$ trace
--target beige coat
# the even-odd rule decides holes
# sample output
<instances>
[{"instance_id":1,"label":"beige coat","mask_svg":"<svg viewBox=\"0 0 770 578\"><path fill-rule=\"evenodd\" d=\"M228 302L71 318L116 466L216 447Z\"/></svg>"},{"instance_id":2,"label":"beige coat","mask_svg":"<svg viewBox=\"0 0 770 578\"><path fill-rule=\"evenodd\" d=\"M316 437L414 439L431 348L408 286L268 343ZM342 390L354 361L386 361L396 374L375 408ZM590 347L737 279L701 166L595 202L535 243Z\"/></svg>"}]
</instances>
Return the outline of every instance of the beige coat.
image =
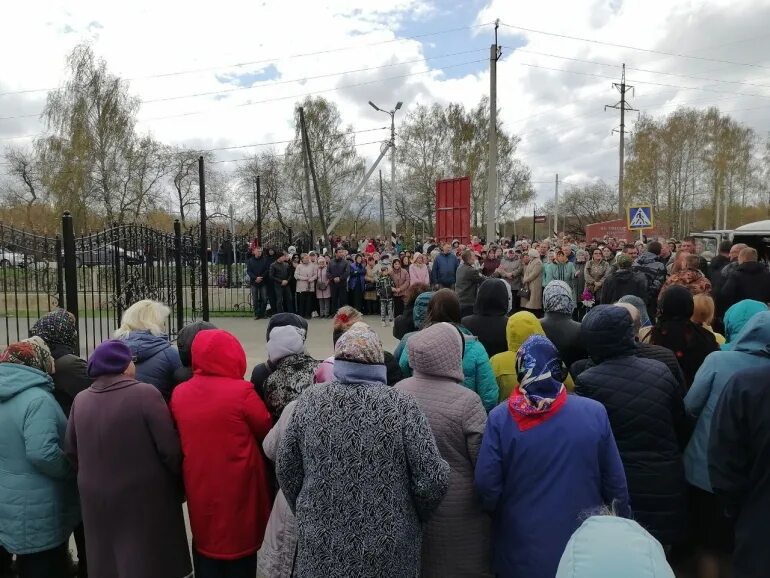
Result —
<instances>
[{"instance_id":1,"label":"beige coat","mask_svg":"<svg viewBox=\"0 0 770 578\"><path fill-rule=\"evenodd\" d=\"M301 263L296 266L294 276L297 281L296 288L296 293L307 292L311 292L315 290L315 284L318 274L318 269L316 264L311 263L305 264Z\"/></svg>"},{"instance_id":2,"label":"beige coat","mask_svg":"<svg viewBox=\"0 0 770 578\"><path fill-rule=\"evenodd\" d=\"M537 310L542 309L543 277L543 267L542 262L538 259L534 259L525 267L522 282L522 286L530 288L530 295L529 299L521 298L521 307L532 310Z\"/></svg>"}]
</instances>

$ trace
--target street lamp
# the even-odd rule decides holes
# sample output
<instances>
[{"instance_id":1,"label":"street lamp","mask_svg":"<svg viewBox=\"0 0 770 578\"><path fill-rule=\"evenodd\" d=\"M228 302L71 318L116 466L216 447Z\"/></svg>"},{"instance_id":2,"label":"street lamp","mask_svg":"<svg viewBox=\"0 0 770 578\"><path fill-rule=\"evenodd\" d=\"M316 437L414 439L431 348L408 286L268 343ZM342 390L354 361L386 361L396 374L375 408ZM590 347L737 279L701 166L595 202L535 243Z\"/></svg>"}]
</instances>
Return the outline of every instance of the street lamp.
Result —
<instances>
[{"instance_id":1,"label":"street lamp","mask_svg":"<svg viewBox=\"0 0 770 578\"><path fill-rule=\"evenodd\" d=\"M396 156L395 135L395 122L394 120L396 111L400 110L403 104L401 101L397 102L394 109L390 111L382 109L371 101L368 101L369 105L378 112L382 112L388 114L391 118L391 138L390 142L391 150L391 190L392 212L391 239L393 248L395 249L397 237L396 231L397 225L396 198L395 171Z\"/></svg>"}]
</instances>

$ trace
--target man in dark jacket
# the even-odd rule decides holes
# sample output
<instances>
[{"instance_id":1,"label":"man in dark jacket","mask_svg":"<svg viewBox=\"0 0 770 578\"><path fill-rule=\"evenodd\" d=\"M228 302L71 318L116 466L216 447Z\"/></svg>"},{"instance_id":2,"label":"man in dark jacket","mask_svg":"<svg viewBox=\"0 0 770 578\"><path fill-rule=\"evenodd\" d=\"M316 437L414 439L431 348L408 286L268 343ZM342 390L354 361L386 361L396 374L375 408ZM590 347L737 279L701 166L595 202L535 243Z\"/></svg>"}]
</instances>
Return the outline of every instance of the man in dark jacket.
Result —
<instances>
[{"instance_id":1,"label":"man in dark jacket","mask_svg":"<svg viewBox=\"0 0 770 578\"><path fill-rule=\"evenodd\" d=\"M289 287L290 273L290 268L288 262L288 256L282 251L277 251L276 255L276 259L271 265L269 270L270 278L274 286L276 303L276 309L275 313L280 313L290 311L291 307L292 298Z\"/></svg>"},{"instance_id":2,"label":"man in dark jacket","mask_svg":"<svg viewBox=\"0 0 770 578\"><path fill-rule=\"evenodd\" d=\"M329 285L331 293L330 314L335 315L339 308L347 304L347 295L348 279L350 275L350 262L344 257L345 251L339 248L335 251L335 257L328 266L328 273Z\"/></svg>"},{"instance_id":3,"label":"man in dark jacket","mask_svg":"<svg viewBox=\"0 0 770 578\"><path fill-rule=\"evenodd\" d=\"M719 246L719 254L713 258L709 264L709 278L712 284L712 288L717 288L721 283L721 274L723 269L730 261L730 251L732 246L730 241L722 241Z\"/></svg>"},{"instance_id":4,"label":"man in dark jacket","mask_svg":"<svg viewBox=\"0 0 770 578\"><path fill-rule=\"evenodd\" d=\"M631 314L624 308L602 304L593 308L583 321L581 333L591 359L596 364L575 377L575 393L601 402L606 408L625 470L635 519L664 545L676 544L685 538L686 506L686 487L682 455L689 434L679 387L664 363L637 357Z\"/></svg>"},{"instance_id":5,"label":"man in dark jacket","mask_svg":"<svg viewBox=\"0 0 770 578\"><path fill-rule=\"evenodd\" d=\"M249 279L255 319L260 319L265 316L266 304L268 296L267 289L269 278L270 263L268 257L263 254L262 247L256 245L247 261L247 274Z\"/></svg>"},{"instance_id":6,"label":"man in dark jacket","mask_svg":"<svg viewBox=\"0 0 770 578\"><path fill-rule=\"evenodd\" d=\"M489 357L508 350L506 331L511 293L508 283L501 279L485 279L479 287L474 308L474 314L463 317L460 323L477 337L486 350Z\"/></svg>"},{"instance_id":7,"label":"man in dark jacket","mask_svg":"<svg viewBox=\"0 0 770 578\"><path fill-rule=\"evenodd\" d=\"M465 250L462 255L462 264L457 268L455 288L461 307L461 315L467 315L472 313L476 300L477 291L479 286L485 279L480 269L473 267L477 260L476 255L470 250Z\"/></svg>"},{"instance_id":8,"label":"man in dark jacket","mask_svg":"<svg viewBox=\"0 0 770 578\"><path fill-rule=\"evenodd\" d=\"M708 451L709 475L715 494L722 498L727 515L735 520L735 547L733 559L733 576L743 578L763 578L767 576L770 565L770 551L767 547L766 540L767 521L770 517L770 407L770 376L765 369L758 368L738 370L727 383L714 412Z\"/></svg>"},{"instance_id":9,"label":"man in dark jacket","mask_svg":"<svg viewBox=\"0 0 770 578\"><path fill-rule=\"evenodd\" d=\"M543 294L543 305L545 313L541 323L543 330L550 341L554 344L568 369L575 361L585 358L587 354L581 335L581 324L571 319L576 305L572 290L566 282L556 280L548 283Z\"/></svg>"},{"instance_id":10,"label":"man in dark jacket","mask_svg":"<svg viewBox=\"0 0 770 578\"><path fill-rule=\"evenodd\" d=\"M724 282L720 295L721 304L724 311L734 304L745 299L751 299L765 303L770 303L770 273L764 263L759 263L757 251L750 246L740 251L738 268Z\"/></svg>"},{"instance_id":11,"label":"man in dark jacket","mask_svg":"<svg viewBox=\"0 0 770 578\"><path fill-rule=\"evenodd\" d=\"M432 266L430 278L435 290L442 288L446 288L453 289L456 282L456 272L459 266L459 262L452 250L452 246L448 243L444 243L442 247L442 253L437 256L434 261Z\"/></svg>"},{"instance_id":12,"label":"man in dark jacket","mask_svg":"<svg viewBox=\"0 0 770 578\"><path fill-rule=\"evenodd\" d=\"M661 245L658 241L653 241L648 244L647 251L638 257L632 266L632 270L642 273L646 277L647 283L647 294L645 299L648 309L648 313L651 319L656 318L658 295L666 279L667 274L666 267L658 260L661 250Z\"/></svg>"},{"instance_id":13,"label":"man in dark jacket","mask_svg":"<svg viewBox=\"0 0 770 578\"><path fill-rule=\"evenodd\" d=\"M630 256L624 253L617 256L615 261L617 268L615 272L609 274L603 283L601 297L602 303L609 304L615 303L619 299L627 295L635 295L646 301L648 296L647 287L647 278L642 272L632 270L632 260Z\"/></svg>"}]
</instances>

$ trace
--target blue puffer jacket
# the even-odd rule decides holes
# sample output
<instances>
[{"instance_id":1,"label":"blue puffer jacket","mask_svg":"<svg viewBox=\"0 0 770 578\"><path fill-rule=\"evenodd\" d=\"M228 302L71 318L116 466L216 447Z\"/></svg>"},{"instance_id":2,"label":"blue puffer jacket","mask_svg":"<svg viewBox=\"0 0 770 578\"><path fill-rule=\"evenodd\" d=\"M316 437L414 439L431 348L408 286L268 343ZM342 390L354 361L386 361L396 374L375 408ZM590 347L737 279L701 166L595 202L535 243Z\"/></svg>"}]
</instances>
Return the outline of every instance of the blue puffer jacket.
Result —
<instances>
[{"instance_id":1,"label":"blue puffer jacket","mask_svg":"<svg viewBox=\"0 0 770 578\"><path fill-rule=\"evenodd\" d=\"M173 374L182 364L177 349L171 345L166 335L156 336L147 331L132 331L126 336L121 338L131 350L135 358L136 368L136 380L154 385L163 395L166 401L170 400L174 384Z\"/></svg>"},{"instance_id":2,"label":"blue puffer jacket","mask_svg":"<svg viewBox=\"0 0 770 578\"><path fill-rule=\"evenodd\" d=\"M446 254L442 253L435 257L430 276L432 284L452 285L456 283L456 272L459 266L459 261L454 253Z\"/></svg>"},{"instance_id":3,"label":"blue puffer jacket","mask_svg":"<svg viewBox=\"0 0 770 578\"><path fill-rule=\"evenodd\" d=\"M54 387L51 377L34 368L3 362L0 366L0 544L9 551L18 554L28 554L48 550L65 543L80 519L75 475L62 449L67 424L65 416L52 394Z\"/></svg>"},{"instance_id":4,"label":"blue puffer jacket","mask_svg":"<svg viewBox=\"0 0 770 578\"><path fill-rule=\"evenodd\" d=\"M684 459L686 476L689 483L711 493L712 489L708 467L708 452L712 420L716 406L729 379L739 370L751 368L763 368L770 371L770 311L765 310L752 316L732 343L730 350L713 352L707 356L702 364L684 401L687 412L697 418L695 430L685 450Z\"/></svg>"},{"instance_id":5,"label":"blue puffer jacket","mask_svg":"<svg viewBox=\"0 0 770 578\"><path fill-rule=\"evenodd\" d=\"M481 399L486 411L489 412L498 404L499 390L486 350L479 340L464 327L456 325L465 337L465 346L463 360L464 386L477 393ZM411 377L412 371L409 365L407 345L402 348L399 363L403 378ZM404 340L408 341L406 335Z\"/></svg>"}]
</instances>

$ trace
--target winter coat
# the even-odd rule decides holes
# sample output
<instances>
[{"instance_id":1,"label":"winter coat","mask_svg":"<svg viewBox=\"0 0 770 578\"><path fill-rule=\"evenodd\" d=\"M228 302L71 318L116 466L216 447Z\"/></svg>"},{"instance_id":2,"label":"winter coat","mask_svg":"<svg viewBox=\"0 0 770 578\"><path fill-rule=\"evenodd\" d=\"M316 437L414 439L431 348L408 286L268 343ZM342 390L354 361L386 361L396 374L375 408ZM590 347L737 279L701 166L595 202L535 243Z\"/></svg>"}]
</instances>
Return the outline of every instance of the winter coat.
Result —
<instances>
[{"instance_id":1,"label":"winter coat","mask_svg":"<svg viewBox=\"0 0 770 578\"><path fill-rule=\"evenodd\" d=\"M294 274L297 283L296 288L296 292L315 292L315 282L318 277L318 269L316 265L312 263L305 264L301 263L296 268Z\"/></svg>"},{"instance_id":2,"label":"winter coat","mask_svg":"<svg viewBox=\"0 0 770 578\"><path fill-rule=\"evenodd\" d=\"M693 296L701 294L710 294L712 287L711 283L707 277L699 270L684 270L671 275L664 284L659 297L660 298L665 290L672 285L680 285L686 287Z\"/></svg>"},{"instance_id":3,"label":"winter coat","mask_svg":"<svg viewBox=\"0 0 770 578\"><path fill-rule=\"evenodd\" d=\"M390 352L384 351L384 363L386 370L386 384L392 386L401 381L403 377L398 360ZM334 381L334 357L332 356L320 362L316 369L313 378L313 383L317 384L322 383L326 383Z\"/></svg>"},{"instance_id":4,"label":"winter coat","mask_svg":"<svg viewBox=\"0 0 770 578\"><path fill-rule=\"evenodd\" d=\"M500 402L508 400L514 388L518 387L518 380L516 368L516 357L518 350L527 338L533 335L545 335L540 322L530 312L522 311L511 316L508 320L506 328L507 351L497 354L490 359L490 363L498 388L498 397ZM565 386L571 391L574 387L574 383L565 370Z\"/></svg>"},{"instance_id":5,"label":"winter coat","mask_svg":"<svg viewBox=\"0 0 770 578\"><path fill-rule=\"evenodd\" d=\"M270 271L270 278L274 285L281 286L283 281L289 281L292 276L290 263L283 261L279 261L275 260L270 266L269 273Z\"/></svg>"},{"instance_id":6,"label":"winter coat","mask_svg":"<svg viewBox=\"0 0 770 578\"><path fill-rule=\"evenodd\" d=\"M169 341L167 335L154 335L147 331L132 331L126 336L120 338L130 349L135 359L136 369L136 380L153 385L162 393L167 402L170 399L174 385L174 372L182 366L178 351Z\"/></svg>"},{"instance_id":7,"label":"winter coat","mask_svg":"<svg viewBox=\"0 0 770 578\"><path fill-rule=\"evenodd\" d=\"M446 254L442 252L435 257L431 271L431 280L432 284L438 284L448 286L456 284L456 273L460 263L456 256L452 253Z\"/></svg>"},{"instance_id":8,"label":"winter coat","mask_svg":"<svg viewBox=\"0 0 770 578\"><path fill-rule=\"evenodd\" d=\"M596 364L575 378L575 393L601 402L606 408L624 466L635 519L664 545L673 544L684 537L686 494L682 453L688 434L680 388L666 366L656 361L637 357L630 315L619 307L604 305L594 308L582 322L582 335L590 356ZM601 330L609 324L613 330Z\"/></svg>"},{"instance_id":9,"label":"winter coat","mask_svg":"<svg viewBox=\"0 0 770 578\"><path fill-rule=\"evenodd\" d=\"M270 483L260 445L272 424L269 412L250 383L242 379L246 369L245 352L234 336L220 330L202 332L195 340L192 347L194 378L175 388L170 407L179 431L184 458L183 473L194 546L197 551L210 558L230 560L247 556L259 550L272 503Z\"/></svg>"},{"instance_id":10,"label":"winter coat","mask_svg":"<svg viewBox=\"0 0 770 578\"><path fill-rule=\"evenodd\" d=\"M406 294L410 284L410 278L407 270L402 268L397 271L395 270L391 270L390 277L392 281L393 293L394 299L406 300L407 296Z\"/></svg>"},{"instance_id":11,"label":"winter coat","mask_svg":"<svg viewBox=\"0 0 770 578\"><path fill-rule=\"evenodd\" d=\"M569 368L575 361L585 358L587 354L581 335L581 324L573 320L570 316L565 314L547 311L544 316L540 321L543 330L548 338L558 350L563 363Z\"/></svg>"},{"instance_id":12,"label":"winter coat","mask_svg":"<svg viewBox=\"0 0 770 578\"><path fill-rule=\"evenodd\" d=\"M666 555L660 543L636 522L614 516L594 515L583 522L570 539L560 560L556 578L608 578L612 577L635 578L676 578L666 559Z\"/></svg>"},{"instance_id":13,"label":"winter coat","mask_svg":"<svg viewBox=\"0 0 770 578\"><path fill-rule=\"evenodd\" d=\"M175 386L193 377L192 366L192 355L191 353L192 343L195 337L201 330L214 329L217 327L211 323L202 321L198 321L189 324L180 329L177 336L177 346L180 359L182 365L173 373L173 382Z\"/></svg>"},{"instance_id":14,"label":"winter coat","mask_svg":"<svg viewBox=\"0 0 770 578\"><path fill-rule=\"evenodd\" d=\"M401 356L404 351L410 337L417 331L423 328L427 318L427 308L433 293L431 292L426 292L417 296L412 306L412 315L414 331L405 333L399 343L393 351L393 355L400 364Z\"/></svg>"},{"instance_id":15,"label":"winter coat","mask_svg":"<svg viewBox=\"0 0 770 578\"><path fill-rule=\"evenodd\" d=\"M330 281L328 277L328 267L324 266L325 267L317 267L316 273L317 277L315 287L315 294L317 299L327 299L331 297ZM321 289L321 284L325 285L325 288Z\"/></svg>"},{"instance_id":16,"label":"winter coat","mask_svg":"<svg viewBox=\"0 0 770 578\"><path fill-rule=\"evenodd\" d=\"M63 411L65 417L69 417L70 409L77 394L89 387L93 380L87 375L87 362L73 353L72 349L62 344L51 343L50 349L55 365L55 372L53 376L54 390L53 394Z\"/></svg>"},{"instance_id":17,"label":"winter coat","mask_svg":"<svg viewBox=\"0 0 770 578\"><path fill-rule=\"evenodd\" d=\"M465 335L465 348L463 358L464 385L480 397L485 408L488 412L497 405L499 392L496 380L490 364L489 357L484 347L478 339L474 336L463 326L458 326L459 330ZM412 369L409 364L408 352L406 345L401 352L399 365L404 378L412 376Z\"/></svg>"},{"instance_id":18,"label":"winter coat","mask_svg":"<svg viewBox=\"0 0 770 578\"><path fill-rule=\"evenodd\" d=\"M475 304L478 288L485 278L481 273L481 271L462 262L459 266L456 272L456 278L455 291L459 300L461 307L471 307Z\"/></svg>"},{"instance_id":19,"label":"winter coat","mask_svg":"<svg viewBox=\"0 0 770 578\"><path fill-rule=\"evenodd\" d=\"M429 286L431 285L430 280L430 272L427 265L419 265L414 263L409 266L410 285L421 284Z\"/></svg>"},{"instance_id":20,"label":"winter coat","mask_svg":"<svg viewBox=\"0 0 770 578\"><path fill-rule=\"evenodd\" d=\"M647 279L645 275L637 271L630 269L618 269L617 271L608 275L603 284L601 292L601 301L606 304L612 304L617 302L621 298L628 295L634 295L646 301L648 297L647 286Z\"/></svg>"},{"instance_id":21,"label":"winter coat","mask_svg":"<svg viewBox=\"0 0 770 578\"><path fill-rule=\"evenodd\" d=\"M632 266L632 270L641 273L645 276L647 283L647 291L646 302L649 310L657 307L658 296L662 287L665 282L667 273L666 267L659 261L657 256L650 252L643 252L636 260Z\"/></svg>"},{"instance_id":22,"label":"winter coat","mask_svg":"<svg viewBox=\"0 0 770 578\"><path fill-rule=\"evenodd\" d=\"M499 267L500 267L501 261L500 259L488 257L481 262L481 270L482 274L487 277L493 276Z\"/></svg>"},{"instance_id":23,"label":"winter coat","mask_svg":"<svg viewBox=\"0 0 770 578\"><path fill-rule=\"evenodd\" d=\"M350 274L348 280L348 288L350 291L363 292L365 287L365 278L366 270L365 265L354 262L350 263Z\"/></svg>"},{"instance_id":24,"label":"winter coat","mask_svg":"<svg viewBox=\"0 0 770 578\"><path fill-rule=\"evenodd\" d=\"M509 301L508 296L508 289L504 281L496 279L486 279L479 288L474 308L474 314L462 318L462 325L478 338L490 357L507 350L506 329L508 318Z\"/></svg>"},{"instance_id":25,"label":"winter coat","mask_svg":"<svg viewBox=\"0 0 770 578\"><path fill-rule=\"evenodd\" d=\"M403 313L395 318L393 322L393 329L392 333L394 338L400 340L408 333L416 331L414 324L413 313L414 302L406 303Z\"/></svg>"},{"instance_id":26,"label":"winter coat","mask_svg":"<svg viewBox=\"0 0 770 578\"><path fill-rule=\"evenodd\" d=\"M750 299L770 304L770 275L764 262L746 262L738 265L736 269L724 282L720 295L724 310L743 299Z\"/></svg>"},{"instance_id":27,"label":"winter coat","mask_svg":"<svg viewBox=\"0 0 770 578\"><path fill-rule=\"evenodd\" d=\"M297 542L297 528L296 519L281 489L276 496L267 525L263 542L257 556L258 566L257 576L267 578L292 578L294 563L294 558ZM275 464L278 450L281 444L297 403L296 400L289 403L284 409L278 421L265 438L262 445L265 456Z\"/></svg>"},{"instance_id":28,"label":"winter coat","mask_svg":"<svg viewBox=\"0 0 770 578\"><path fill-rule=\"evenodd\" d=\"M410 395L372 380L367 372L372 366L336 360L334 376L341 380L308 388L299 399L278 451L277 476L287 501L297 518L298 544L295 556L294 578L373 576L413 578L419 573L422 528L444 497L449 484L449 467L440 455L428 422Z\"/></svg>"},{"instance_id":29,"label":"winter coat","mask_svg":"<svg viewBox=\"0 0 770 578\"><path fill-rule=\"evenodd\" d=\"M544 267L544 274L543 287L547 287L550 282L556 280L564 281L572 289L573 299L577 299L575 288L575 268L573 264L569 262L564 264L554 263Z\"/></svg>"},{"instance_id":30,"label":"winter coat","mask_svg":"<svg viewBox=\"0 0 770 578\"><path fill-rule=\"evenodd\" d=\"M417 347L417 362L413 377L401 381L395 388L412 395L427 418L442 457L450 466L449 488L442 502L423 530L422 569L420 576L424 578L454 576L482 577L490 575L489 543L490 517L479 508L473 486L474 470L487 417L479 397L459 383L446 362L441 342L432 343L427 339L414 337L411 347ZM447 331L457 331L450 326Z\"/></svg>"},{"instance_id":31,"label":"winter coat","mask_svg":"<svg viewBox=\"0 0 770 578\"><path fill-rule=\"evenodd\" d=\"M720 348L723 350L729 350L732 343L752 317L757 314L768 310L767 304L761 302L752 300L743 300L731 306L726 312L723 321L725 328L725 333L726 343Z\"/></svg>"},{"instance_id":32,"label":"winter coat","mask_svg":"<svg viewBox=\"0 0 770 578\"><path fill-rule=\"evenodd\" d=\"M730 350L711 353L705 360L695 377L694 381L684 401L687 412L697 420L693 434L685 450L684 461L687 480L692 484L706 491L712 491L708 470L708 450L714 411L727 383L734 373L742 369L755 368L770 371L770 310L753 316L733 342Z\"/></svg>"},{"instance_id":33,"label":"winter coat","mask_svg":"<svg viewBox=\"0 0 770 578\"><path fill-rule=\"evenodd\" d=\"M342 259L332 258L327 267L327 274L331 285L335 285L334 278L340 277L339 285L342 287L347 287L347 283L351 272L351 263L346 259Z\"/></svg>"},{"instance_id":34,"label":"winter coat","mask_svg":"<svg viewBox=\"0 0 770 578\"><path fill-rule=\"evenodd\" d=\"M500 263L500 267L505 275L510 275L510 278L501 274L501 277L510 284L511 289L514 294L520 289L523 270L523 266L520 258L509 259L504 256Z\"/></svg>"},{"instance_id":35,"label":"winter coat","mask_svg":"<svg viewBox=\"0 0 770 578\"><path fill-rule=\"evenodd\" d=\"M525 309L536 310L542 309L543 277L543 264L539 259L534 259L525 267L522 279L522 287L526 287L530 289L530 294L529 298L521 297L521 307Z\"/></svg>"},{"instance_id":36,"label":"winter coat","mask_svg":"<svg viewBox=\"0 0 770 578\"><path fill-rule=\"evenodd\" d=\"M0 363L0 546L15 554L29 554L52 549L66 543L71 533L80 521L75 475L62 448L67 424L66 418L52 394L54 387L50 376L34 368L10 363Z\"/></svg>"},{"instance_id":37,"label":"winter coat","mask_svg":"<svg viewBox=\"0 0 770 578\"><path fill-rule=\"evenodd\" d=\"M286 405L298 397L305 389L313 384L313 376L320 362L303 353L289 355L279 360L272 372L266 379L264 383L264 400L274 422L279 418Z\"/></svg>"},{"instance_id":38,"label":"winter coat","mask_svg":"<svg viewBox=\"0 0 770 578\"><path fill-rule=\"evenodd\" d=\"M568 395L565 404L548 419L535 427L521 431L512 417L507 403L501 404L490 413L475 471L475 485L483 508L493 513L492 541L493 569L499 578L551 578L555 575L560 557L570 537L580 524L587 512L595 511L605 505L613 505L620 516L630 517L629 499L623 467L605 409L596 401Z\"/></svg>"},{"instance_id":39,"label":"winter coat","mask_svg":"<svg viewBox=\"0 0 770 578\"><path fill-rule=\"evenodd\" d=\"M770 564L770 554L766 537L767 521L770 517L770 482L768 458L770 451L770 377L766 367L756 367L735 372L726 385L715 410L708 453L709 473L714 492L720 497L727 515L735 520L735 545L733 557L733 577L738 578L766 578Z\"/></svg>"},{"instance_id":40,"label":"winter coat","mask_svg":"<svg viewBox=\"0 0 770 578\"><path fill-rule=\"evenodd\" d=\"M252 285L264 285L269 277L269 272L271 263L267 255L264 255L257 257L252 254L247 260L246 265L246 272ZM259 276L263 279L257 284L256 280Z\"/></svg>"},{"instance_id":41,"label":"winter coat","mask_svg":"<svg viewBox=\"0 0 770 578\"><path fill-rule=\"evenodd\" d=\"M610 273L610 264L604 260L597 262L592 259L586 263L584 270L585 288L595 295L601 291L605 279Z\"/></svg>"},{"instance_id":42,"label":"winter coat","mask_svg":"<svg viewBox=\"0 0 770 578\"><path fill-rule=\"evenodd\" d=\"M157 388L123 375L98 377L89 389L78 395L73 406L66 436L66 452L77 469L77 479L81 499L87 549L89 575L100 577L139 576L146 578L186 577L192 571L183 513L182 454L179 438L166 403Z\"/></svg>"}]
</instances>

